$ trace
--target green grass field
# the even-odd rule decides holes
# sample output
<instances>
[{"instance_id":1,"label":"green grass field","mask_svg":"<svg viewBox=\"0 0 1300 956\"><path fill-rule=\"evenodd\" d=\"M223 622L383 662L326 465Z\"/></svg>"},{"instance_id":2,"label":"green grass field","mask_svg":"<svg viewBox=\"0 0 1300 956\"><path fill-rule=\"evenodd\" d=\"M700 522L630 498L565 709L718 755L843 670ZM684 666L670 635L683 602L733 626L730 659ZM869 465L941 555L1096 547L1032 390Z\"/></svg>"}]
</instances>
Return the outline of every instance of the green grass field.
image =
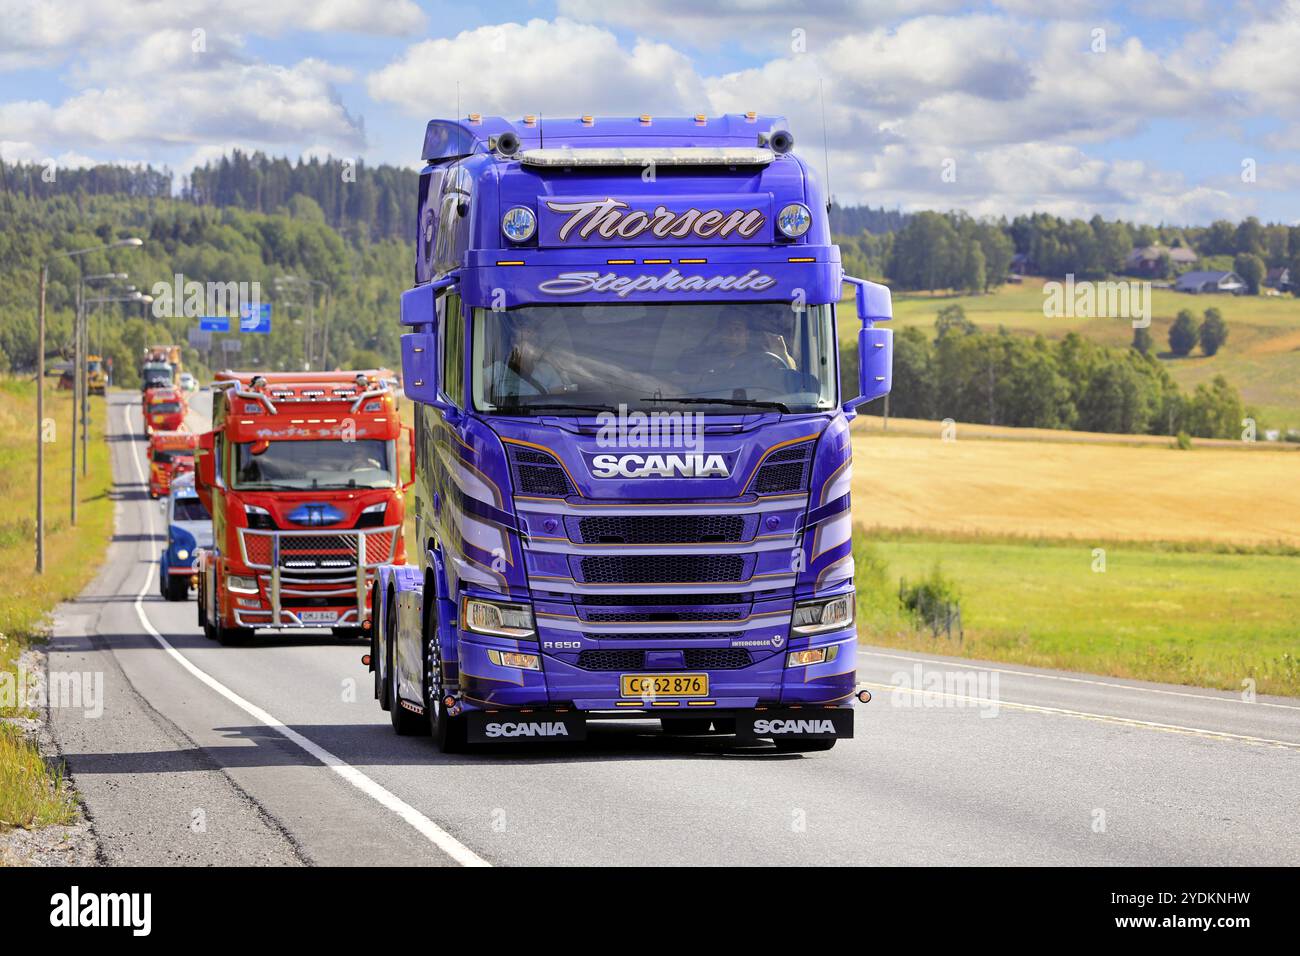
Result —
<instances>
[{"instance_id":1,"label":"green grass field","mask_svg":"<svg viewBox=\"0 0 1300 956\"><path fill-rule=\"evenodd\" d=\"M1168 330L1179 310L1189 309L1199 318L1207 308L1218 307L1230 327L1229 340L1217 355L1207 358L1197 352L1186 358L1160 357L1178 384L1189 390L1221 373L1241 392L1244 402L1259 412L1261 427L1300 428L1300 299L1290 296L1255 296L1189 295L1153 288L1151 333L1160 352L1166 351ZM1124 347L1131 342L1133 332L1130 320L1044 316L1043 279L1027 277L1023 283L1005 285L991 295L900 293L894 297L895 327L919 326L929 331L942 307L959 304L971 320L988 331L1003 326L1013 332L1030 335L1040 333L1052 340L1074 331L1107 346ZM855 340L856 328L850 322L841 329L846 343Z\"/></svg>"},{"instance_id":2,"label":"green grass field","mask_svg":"<svg viewBox=\"0 0 1300 956\"><path fill-rule=\"evenodd\" d=\"M1091 546L1069 542L971 538L952 540L926 535L881 535L859 530L855 538L860 572L859 633L864 642L938 653L1241 691L1250 678L1260 693L1300 696L1300 558L1258 553L1240 554L1163 550L1159 546L1114 544L1105 548L1105 572L1094 571L1096 560ZM900 576L914 582L929 573L937 563L960 593L965 637L961 644L917 630L898 608L897 595Z\"/></svg>"},{"instance_id":3,"label":"green grass field","mask_svg":"<svg viewBox=\"0 0 1300 956\"><path fill-rule=\"evenodd\" d=\"M78 595L95 574L113 533L113 507L108 446L104 439L106 404L102 397L91 397L89 477L78 485L78 526L70 526L69 446L71 405L70 392L58 392L47 382L45 415L55 423L54 441L46 445L46 574L39 576L34 572L35 438L36 433L35 390L33 382L0 376L0 499L6 503L0 518L0 612L0 671L13 671L20 651L44 634L44 618L55 605ZM69 821L76 812L58 770L45 768L34 746L14 728L4 727L0 736L0 827L41 825ZM25 714L22 708L0 705L0 718Z\"/></svg>"}]
</instances>

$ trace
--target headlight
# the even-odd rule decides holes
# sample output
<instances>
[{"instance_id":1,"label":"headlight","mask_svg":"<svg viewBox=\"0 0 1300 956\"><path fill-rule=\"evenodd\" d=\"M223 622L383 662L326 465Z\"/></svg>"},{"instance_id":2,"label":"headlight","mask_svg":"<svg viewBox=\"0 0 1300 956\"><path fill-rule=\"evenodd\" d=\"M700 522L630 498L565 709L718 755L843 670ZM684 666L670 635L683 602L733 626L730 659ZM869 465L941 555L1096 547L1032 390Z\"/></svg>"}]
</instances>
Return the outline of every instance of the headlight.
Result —
<instances>
[{"instance_id":1,"label":"headlight","mask_svg":"<svg viewBox=\"0 0 1300 956\"><path fill-rule=\"evenodd\" d=\"M490 660L494 665L531 670L540 670L540 659L538 655L489 649L487 653Z\"/></svg>"},{"instance_id":2,"label":"headlight","mask_svg":"<svg viewBox=\"0 0 1300 956\"><path fill-rule=\"evenodd\" d=\"M795 605L791 629L794 634L808 635L847 628L853 624L855 597L854 591L833 598L799 603Z\"/></svg>"},{"instance_id":3,"label":"headlight","mask_svg":"<svg viewBox=\"0 0 1300 956\"><path fill-rule=\"evenodd\" d=\"M241 593L250 593L254 594L259 593L257 578L251 576L229 575L225 581L229 591Z\"/></svg>"},{"instance_id":4,"label":"headlight","mask_svg":"<svg viewBox=\"0 0 1300 956\"><path fill-rule=\"evenodd\" d=\"M530 607L526 605L503 603L468 597L463 597L462 602L461 624L467 630L489 635L515 638L528 637L533 634L533 615Z\"/></svg>"},{"instance_id":5,"label":"headlight","mask_svg":"<svg viewBox=\"0 0 1300 956\"><path fill-rule=\"evenodd\" d=\"M809 230L812 220L810 209L801 203L790 203L782 208L777 218L778 228L783 235L789 238L797 238L802 236Z\"/></svg>"},{"instance_id":6,"label":"headlight","mask_svg":"<svg viewBox=\"0 0 1300 956\"><path fill-rule=\"evenodd\" d=\"M787 659L787 666L793 667L830 662L836 660L838 649L838 644L833 646L789 652Z\"/></svg>"},{"instance_id":7,"label":"headlight","mask_svg":"<svg viewBox=\"0 0 1300 956\"><path fill-rule=\"evenodd\" d=\"M507 210L502 219L502 231L508 239L516 243L525 242L533 236L536 226L536 217L531 209L521 206L517 206Z\"/></svg>"},{"instance_id":8,"label":"headlight","mask_svg":"<svg viewBox=\"0 0 1300 956\"><path fill-rule=\"evenodd\" d=\"M178 560L186 560L189 556L189 550L182 548L176 551L176 555Z\"/></svg>"}]
</instances>

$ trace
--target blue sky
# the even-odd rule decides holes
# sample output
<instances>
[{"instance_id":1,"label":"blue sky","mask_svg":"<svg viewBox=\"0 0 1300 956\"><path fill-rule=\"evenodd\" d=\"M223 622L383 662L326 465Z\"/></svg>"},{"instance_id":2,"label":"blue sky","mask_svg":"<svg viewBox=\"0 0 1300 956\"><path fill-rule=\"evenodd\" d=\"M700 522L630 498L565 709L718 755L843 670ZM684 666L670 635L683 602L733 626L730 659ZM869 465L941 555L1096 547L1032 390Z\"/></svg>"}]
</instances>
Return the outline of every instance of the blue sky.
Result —
<instances>
[{"instance_id":1,"label":"blue sky","mask_svg":"<svg viewBox=\"0 0 1300 956\"><path fill-rule=\"evenodd\" d=\"M112 5L92 0L0 0L0 156L62 166L114 160L165 165L180 174L235 147L289 156L324 155L413 165L427 118L455 113L458 82L462 112L547 115L724 112L751 109L788 116L798 144L822 165L819 87L824 92L832 181L837 201L905 208L965 209L976 215L1012 215L1030 210L1188 224L1254 214L1267 221L1300 222L1300 0L1149 0L1127 4L1088 0L785 0L645 0L636 4L594 0L468 4L410 0L120 0Z\"/></svg>"}]
</instances>

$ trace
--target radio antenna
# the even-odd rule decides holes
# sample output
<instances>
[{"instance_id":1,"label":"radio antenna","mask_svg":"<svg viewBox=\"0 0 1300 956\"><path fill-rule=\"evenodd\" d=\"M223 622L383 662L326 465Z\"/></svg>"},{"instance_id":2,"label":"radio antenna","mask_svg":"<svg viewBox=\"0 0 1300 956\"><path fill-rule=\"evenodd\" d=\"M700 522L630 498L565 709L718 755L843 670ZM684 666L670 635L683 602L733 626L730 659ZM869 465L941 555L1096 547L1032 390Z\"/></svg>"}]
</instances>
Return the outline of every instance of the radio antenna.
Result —
<instances>
[{"instance_id":1,"label":"radio antenna","mask_svg":"<svg viewBox=\"0 0 1300 956\"><path fill-rule=\"evenodd\" d=\"M826 188L826 205L828 214L832 206L830 176L828 138L827 132L823 85L823 79L819 77L818 82L823 138Z\"/></svg>"}]
</instances>

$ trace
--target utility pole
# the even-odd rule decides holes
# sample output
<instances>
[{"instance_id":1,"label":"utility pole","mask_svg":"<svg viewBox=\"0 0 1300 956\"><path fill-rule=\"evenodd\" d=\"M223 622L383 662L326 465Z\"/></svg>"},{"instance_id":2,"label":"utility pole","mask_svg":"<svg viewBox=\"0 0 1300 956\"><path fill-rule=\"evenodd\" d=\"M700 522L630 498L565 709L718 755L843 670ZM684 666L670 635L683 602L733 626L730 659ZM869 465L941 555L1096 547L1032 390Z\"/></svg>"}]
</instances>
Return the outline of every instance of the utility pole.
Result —
<instances>
[{"instance_id":1,"label":"utility pole","mask_svg":"<svg viewBox=\"0 0 1300 956\"><path fill-rule=\"evenodd\" d=\"M82 385L80 339L81 318L84 279L79 278L73 327L73 387L72 414L70 440L71 457L70 462L70 520L73 527L77 525L77 477L76 473L78 412Z\"/></svg>"},{"instance_id":2,"label":"utility pole","mask_svg":"<svg viewBox=\"0 0 1300 956\"><path fill-rule=\"evenodd\" d=\"M48 277L48 264L43 264L39 286L38 346L36 367L37 449L37 464L35 570L37 575L44 574L44 453L44 403L43 399L45 362L45 302Z\"/></svg>"}]
</instances>

